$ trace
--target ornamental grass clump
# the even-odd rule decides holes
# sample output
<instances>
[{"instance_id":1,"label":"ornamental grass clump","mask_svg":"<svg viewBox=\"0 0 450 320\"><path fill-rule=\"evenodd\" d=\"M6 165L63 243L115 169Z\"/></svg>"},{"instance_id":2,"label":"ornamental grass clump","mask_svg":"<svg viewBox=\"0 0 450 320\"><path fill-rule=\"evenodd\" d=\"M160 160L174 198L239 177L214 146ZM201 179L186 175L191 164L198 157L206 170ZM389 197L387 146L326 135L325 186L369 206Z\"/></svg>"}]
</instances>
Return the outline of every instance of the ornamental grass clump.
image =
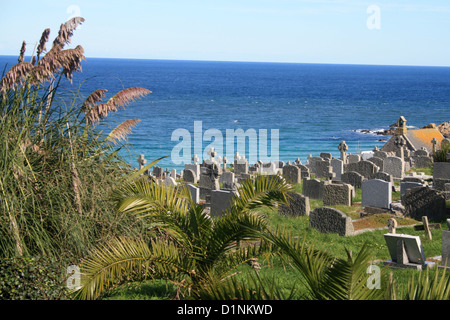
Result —
<instances>
[{"instance_id":1,"label":"ornamental grass clump","mask_svg":"<svg viewBox=\"0 0 450 320\"><path fill-rule=\"evenodd\" d=\"M30 59L25 59L26 43L22 44L17 64L5 71L0 81L0 121L2 125L0 134L0 258L28 257L41 256L51 259L63 259L69 263L78 261L94 246L120 235L131 235L138 237L143 233L143 223L135 218L117 213L108 197L113 187L132 167L124 161L118 151L125 146L123 141L139 119L126 120L109 134L98 132L96 126L109 114L150 93L148 89L135 87L118 92L104 103L98 104L105 96L107 89L97 89L84 101L78 89L69 95L63 90L62 83L71 85L74 75L82 70L81 64L85 59L83 46L77 45L72 48L65 47L72 42L73 31L85 20L79 16L61 25L57 36L49 47L50 29L45 29Z\"/></svg>"}]
</instances>

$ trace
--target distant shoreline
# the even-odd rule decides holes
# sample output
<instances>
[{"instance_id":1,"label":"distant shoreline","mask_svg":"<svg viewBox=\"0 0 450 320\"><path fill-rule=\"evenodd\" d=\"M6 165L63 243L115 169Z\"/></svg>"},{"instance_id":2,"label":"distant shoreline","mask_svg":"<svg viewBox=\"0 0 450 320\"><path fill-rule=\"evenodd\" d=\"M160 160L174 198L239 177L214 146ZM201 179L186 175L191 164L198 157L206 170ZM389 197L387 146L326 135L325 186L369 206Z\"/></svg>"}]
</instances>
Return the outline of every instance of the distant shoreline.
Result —
<instances>
[{"instance_id":1,"label":"distant shoreline","mask_svg":"<svg viewBox=\"0 0 450 320\"><path fill-rule=\"evenodd\" d=\"M389 129L381 129L377 130L363 129L354 130L354 132L357 132L365 134L371 134L383 136L390 136L394 135L395 129L395 125L391 125ZM450 138L450 121L447 121L442 123L438 125L432 123L420 128L437 128L445 138Z\"/></svg>"}]
</instances>

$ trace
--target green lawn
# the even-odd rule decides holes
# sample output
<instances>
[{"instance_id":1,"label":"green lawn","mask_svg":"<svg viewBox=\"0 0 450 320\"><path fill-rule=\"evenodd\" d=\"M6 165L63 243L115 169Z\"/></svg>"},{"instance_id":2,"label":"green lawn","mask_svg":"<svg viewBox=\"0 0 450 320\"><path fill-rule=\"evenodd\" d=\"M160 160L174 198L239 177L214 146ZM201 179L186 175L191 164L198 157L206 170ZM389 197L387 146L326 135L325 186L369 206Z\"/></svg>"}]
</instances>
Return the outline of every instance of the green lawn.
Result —
<instances>
[{"instance_id":1,"label":"green lawn","mask_svg":"<svg viewBox=\"0 0 450 320\"><path fill-rule=\"evenodd\" d=\"M383 235L388 232L387 229L370 231L354 236L343 237L336 234L324 234L309 227L309 216L291 217L280 216L277 210L261 209L258 214L264 215L272 228L283 228L287 231L319 249L324 250L336 257L346 258L346 250L352 250L356 255L365 243L372 250L374 263L381 267L382 275L388 275L391 271L398 288L404 288L410 277L419 271L408 269L395 269L384 267L383 262L390 259ZM124 285L110 293L104 299L169 299L173 297L176 291L174 286L168 282L156 281L148 281L142 284ZM260 278L276 279L278 287L287 294L294 286L296 290L295 298L300 298L305 289L301 285L299 273L295 271L285 262L278 258L269 261L261 259ZM397 229L397 233L419 236L427 258L430 258L441 255L441 249L442 229L447 229L446 223L442 222L441 229L432 229L432 240L426 239L424 231L414 231L413 224L420 224L422 222L404 218L397 220L399 226L405 226ZM355 221L362 222L362 226L376 227L385 226L387 221L391 216L387 214L374 215L364 220L360 219L360 213L363 209L360 204L361 198L361 190L357 189L353 205L349 207L345 206L334 206L344 212ZM249 266L239 267L237 277L242 276L249 272L253 272ZM310 200L311 211L323 205L321 200ZM301 193L303 187L299 184L294 186L294 191ZM400 192L393 192L394 201L400 200Z\"/></svg>"}]
</instances>

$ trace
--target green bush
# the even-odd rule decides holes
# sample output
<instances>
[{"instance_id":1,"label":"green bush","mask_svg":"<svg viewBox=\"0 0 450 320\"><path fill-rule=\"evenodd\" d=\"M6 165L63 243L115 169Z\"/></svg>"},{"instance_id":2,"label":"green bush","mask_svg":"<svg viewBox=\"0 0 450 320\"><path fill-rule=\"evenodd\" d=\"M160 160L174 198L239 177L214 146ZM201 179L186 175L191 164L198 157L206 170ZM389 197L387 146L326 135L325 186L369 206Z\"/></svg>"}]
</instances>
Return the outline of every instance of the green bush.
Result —
<instances>
[{"instance_id":1,"label":"green bush","mask_svg":"<svg viewBox=\"0 0 450 320\"><path fill-rule=\"evenodd\" d=\"M70 292L66 285L64 270L58 262L49 260L39 257L23 257L21 258L6 258L0 260L0 300L47 300L70 299Z\"/></svg>"},{"instance_id":2,"label":"green bush","mask_svg":"<svg viewBox=\"0 0 450 320\"><path fill-rule=\"evenodd\" d=\"M447 162L447 155L450 151L450 143L446 142L443 142L441 146L441 149L436 151L433 156L434 163L435 162Z\"/></svg>"}]
</instances>

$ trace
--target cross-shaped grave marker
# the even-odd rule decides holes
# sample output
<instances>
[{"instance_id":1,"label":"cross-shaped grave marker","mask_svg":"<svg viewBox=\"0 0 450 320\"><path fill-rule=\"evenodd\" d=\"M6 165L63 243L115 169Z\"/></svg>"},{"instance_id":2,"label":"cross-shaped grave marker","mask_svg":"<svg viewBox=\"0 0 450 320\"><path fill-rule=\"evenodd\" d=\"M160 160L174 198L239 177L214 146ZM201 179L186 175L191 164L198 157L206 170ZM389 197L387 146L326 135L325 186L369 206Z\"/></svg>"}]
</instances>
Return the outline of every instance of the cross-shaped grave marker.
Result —
<instances>
[{"instance_id":1,"label":"cross-shaped grave marker","mask_svg":"<svg viewBox=\"0 0 450 320\"><path fill-rule=\"evenodd\" d=\"M198 163L199 159L197 155L198 154L194 154L193 158L192 159L193 162L196 166Z\"/></svg>"},{"instance_id":2,"label":"cross-shaped grave marker","mask_svg":"<svg viewBox=\"0 0 450 320\"><path fill-rule=\"evenodd\" d=\"M432 236L431 231L433 229L440 229L441 227L441 225L439 223L431 224L428 223L428 219L427 216L422 216L422 220L423 224L421 225L416 225L414 226L414 230L417 231L424 230L425 232L425 236L430 240L432 240Z\"/></svg>"},{"instance_id":3,"label":"cross-shaped grave marker","mask_svg":"<svg viewBox=\"0 0 450 320\"><path fill-rule=\"evenodd\" d=\"M340 150L341 155L341 159L345 164L346 162L346 152L348 149L348 147L344 140L342 140L338 147L339 151Z\"/></svg>"},{"instance_id":4,"label":"cross-shaped grave marker","mask_svg":"<svg viewBox=\"0 0 450 320\"><path fill-rule=\"evenodd\" d=\"M404 147L406 144L406 143L405 139L401 136L396 136L394 142L395 145L399 148L400 154L399 158L403 160L404 160Z\"/></svg>"},{"instance_id":5,"label":"cross-shaped grave marker","mask_svg":"<svg viewBox=\"0 0 450 320\"><path fill-rule=\"evenodd\" d=\"M387 223L387 226L389 230L389 233L394 234L396 233L396 229L398 224L397 225L397 221L393 218L390 218Z\"/></svg>"},{"instance_id":6,"label":"cross-shaped grave marker","mask_svg":"<svg viewBox=\"0 0 450 320\"><path fill-rule=\"evenodd\" d=\"M225 155L222 160L223 162L223 172L226 172L227 170L226 163L227 165L227 159Z\"/></svg>"},{"instance_id":7,"label":"cross-shaped grave marker","mask_svg":"<svg viewBox=\"0 0 450 320\"><path fill-rule=\"evenodd\" d=\"M434 155L436 151L436 146L437 142L436 138L433 138L431 141L431 142L433 146L432 149Z\"/></svg>"},{"instance_id":8,"label":"cross-shaped grave marker","mask_svg":"<svg viewBox=\"0 0 450 320\"><path fill-rule=\"evenodd\" d=\"M146 160L144 155L142 153L137 160L137 161L139 165L139 170L140 170L144 167L147 162L147 160Z\"/></svg>"},{"instance_id":9,"label":"cross-shaped grave marker","mask_svg":"<svg viewBox=\"0 0 450 320\"><path fill-rule=\"evenodd\" d=\"M214 159L217 154L214 149L214 147L211 147L209 151L207 153L210 157L210 159L209 159L212 163L216 162L216 159Z\"/></svg>"}]
</instances>

